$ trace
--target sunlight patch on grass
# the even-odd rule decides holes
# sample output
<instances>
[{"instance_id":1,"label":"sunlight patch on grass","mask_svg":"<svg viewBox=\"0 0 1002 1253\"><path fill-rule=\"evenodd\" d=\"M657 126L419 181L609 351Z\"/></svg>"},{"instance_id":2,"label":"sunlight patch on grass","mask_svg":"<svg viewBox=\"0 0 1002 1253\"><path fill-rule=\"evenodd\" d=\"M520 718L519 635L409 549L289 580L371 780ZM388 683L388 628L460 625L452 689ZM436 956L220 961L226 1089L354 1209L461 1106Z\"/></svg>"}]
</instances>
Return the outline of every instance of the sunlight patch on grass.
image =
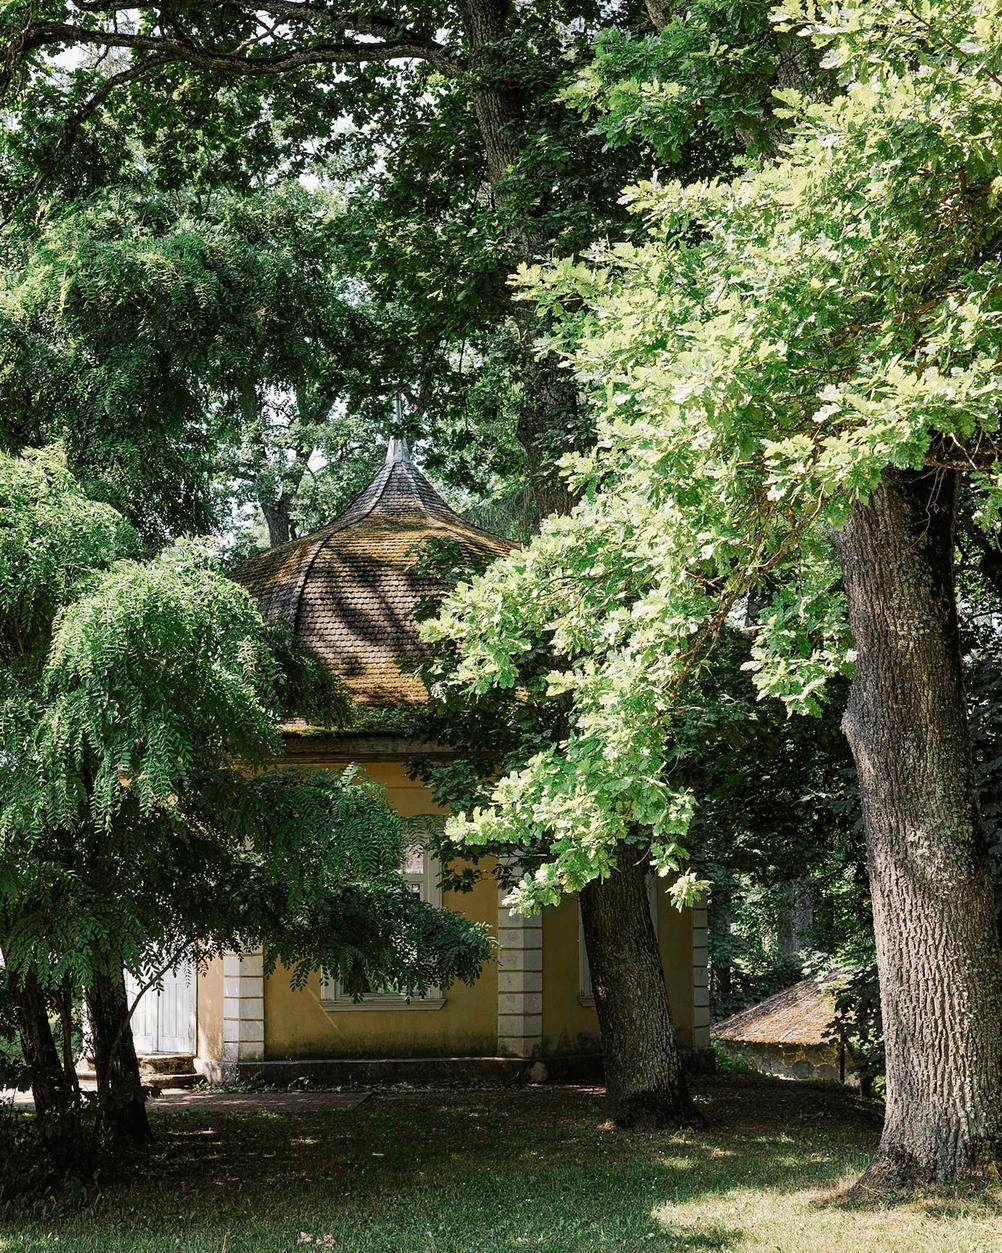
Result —
<instances>
[{"instance_id":1,"label":"sunlight patch on grass","mask_svg":"<svg viewBox=\"0 0 1002 1253\"><path fill-rule=\"evenodd\" d=\"M667 1239L677 1241L679 1248L741 1249L741 1253L776 1253L817 1253L841 1248L856 1253L887 1253L888 1249L911 1253L976 1253L1002 1250L1002 1229L999 1224L1002 1190L995 1203L991 1196L951 1198L952 1203L942 1209L929 1198L869 1209L830 1204L829 1194L809 1188L786 1191L749 1186L697 1196L688 1201L658 1206L653 1213ZM837 1186L846 1187L855 1176L848 1173ZM719 1237L723 1243L711 1243Z\"/></svg>"},{"instance_id":2,"label":"sunlight patch on grass","mask_svg":"<svg viewBox=\"0 0 1002 1253\"><path fill-rule=\"evenodd\" d=\"M781 1253L897 1253L1002 1250L998 1209L993 1195L965 1193L923 1197L891 1209L855 1209L836 1202L837 1189L860 1174L879 1137L872 1110L846 1094L791 1089L736 1077L700 1081L711 1094L712 1125L706 1133L600 1132L600 1105L595 1094L554 1089L377 1097L349 1111L275 1114L155 1113L157 1145L141 1170L89 1197L0 1209L0 1253L299 1253L303 1232L343 1253L499 1253L506 1249L546 1253L627 1253L717 1250Z\"/></svg>"}]
</instances>

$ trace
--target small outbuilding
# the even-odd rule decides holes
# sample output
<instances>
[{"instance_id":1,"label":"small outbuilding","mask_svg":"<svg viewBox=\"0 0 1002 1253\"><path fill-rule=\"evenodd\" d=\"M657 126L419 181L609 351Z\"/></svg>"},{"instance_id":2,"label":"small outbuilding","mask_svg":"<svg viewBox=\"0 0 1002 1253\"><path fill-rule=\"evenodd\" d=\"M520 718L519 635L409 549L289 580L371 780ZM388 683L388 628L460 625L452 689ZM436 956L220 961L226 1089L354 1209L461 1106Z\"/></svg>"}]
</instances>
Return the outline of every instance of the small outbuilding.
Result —
<instances>
[{"instance_id":1,"label":"small outbuilding","mask_svg":"<svg viewBox=\"0 0 1002 1253\"><path fill-rule=\"evenodd\" d=\"M837 976L832 972L803 980L746 1009L732 1015L715 1025L711 1035L729 1053L741 1059L757 1071L785 1079L840 1081L857 1086L851 1054L828 1036L836 1009L829 989Z\"/></svg>"},{"instance_id":2,"label":"small outbuilding","mask_svg":"<svg viewBox=\"0 0 1002 1253\"><path fill-rule=\"evenodd\" d=\"M499 942L498 954L474 986L457 985L411 999L376 990L357 1002L317 972L303 989L294 989L282 968L265 978L261 952L230 953L197 974L179 970L136 1012L136 1038L142 1053L187 1053L203 1075L234 1073L282 1082L302 1074L330 1082L368 1082L380 1077L419 1082L453 1077L515 1077L594 1070L600 1041L577 905L574 899L531 919L504 910L494 878L483 878L470 893L442 892L439 868L426 850L414 847L400 871L422 896L488 925ZM417 614L421 601L441 588L421 564L421 548L431 539L448 540L473 556L499 557L511 549L510 542L474 527L448 507L410 457L403 442L392 441L382 470L342 514L317 532L252 557L233 576L254 595L266 620L288 622L298 643L338 673L357 703L372 710L371 728L381 725L380 711L405 711L428 699L424 687L402 664L421 653ZM389 802L407 818L438 813L428 790L407 773L406 761L426 752L448 757L448 746L426 744L398 731L326 735L300 723L286 727L284 761L302 768L338 768L354 763L385 789ZM705 909L676 911L664 890L653 891L652 907L680 1043L697 1061L710 1065Z\"/></svg>"}]
</instances>

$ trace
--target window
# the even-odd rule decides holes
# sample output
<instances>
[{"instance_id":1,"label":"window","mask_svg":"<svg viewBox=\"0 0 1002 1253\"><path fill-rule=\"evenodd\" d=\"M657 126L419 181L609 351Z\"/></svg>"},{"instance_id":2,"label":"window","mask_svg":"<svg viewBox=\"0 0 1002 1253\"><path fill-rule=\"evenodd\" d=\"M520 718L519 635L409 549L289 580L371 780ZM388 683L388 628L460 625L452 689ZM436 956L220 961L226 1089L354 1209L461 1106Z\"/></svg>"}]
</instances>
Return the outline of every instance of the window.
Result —
<instances>
[{"instance_id":1,"label":"window","mask_svg":"<svg viewBox=\"0 0 1002 1253\"><path fill-rule=\"evenodd\" d=\"M394 990L375 988L364 993L360 1002L344 991L336 981L325 977L321 984L321 1004L329 1010L372 1010L431 1009L443 1007L445 1000L439 989L432 988L423 996L408 997ZM421 899L436 905L441 905L440 877L438 863L419 845L412 845L407 851L400 869L401 876L411 892Z\"/></svg>"},{"instance_id":2,"label":"window","mask_svg":"<svg viewBox=\"0 0 1002 1253\"><path fill-rule=\"evenodd\" d=\"M578 904L577 912L578 926L579 980L579 1002L586 1006L594 1005L594 995L581 915L580 904ZM658 933L657 902L657 878L650 873L647 877L647 889L652 922L656 937Z\"/></svg>"}]
</instances>

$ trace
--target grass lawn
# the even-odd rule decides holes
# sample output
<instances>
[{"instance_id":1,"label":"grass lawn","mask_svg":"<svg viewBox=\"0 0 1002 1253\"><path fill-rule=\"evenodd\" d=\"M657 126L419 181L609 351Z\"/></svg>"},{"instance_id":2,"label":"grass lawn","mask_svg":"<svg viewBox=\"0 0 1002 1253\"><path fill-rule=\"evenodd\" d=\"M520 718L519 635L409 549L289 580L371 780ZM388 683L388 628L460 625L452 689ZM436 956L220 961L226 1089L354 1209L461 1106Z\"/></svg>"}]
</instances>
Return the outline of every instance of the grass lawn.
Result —
<instances>
[{"instance_id":1,"label":"grass lawn","mask_svg":"<svg viewBox=\"0 0 1002 1253\"><path fill-rule=\"evenodd\" d=\"M157 1111L158 1145L141 1173L107 1187L85 1203L65 1201L0 1210L0 1249L86 1253L258 1253L264 1251L499 1253L503 1250L592 1253L608 1250L808 1250L813 1253L901 1250L1002 1250L1002 1188L991 1195L937 1194L893 1208L845 1208L830 1196L862 1169L880 1132L873 1109L837 1090L723 1076L696 1084L712 1126L707 1133L670 1135L601 1131L599 1099L593 1092L545 1088L457 1093L385 1093L352 1110L283 1114Z\"/></svg>"}]
</instances>

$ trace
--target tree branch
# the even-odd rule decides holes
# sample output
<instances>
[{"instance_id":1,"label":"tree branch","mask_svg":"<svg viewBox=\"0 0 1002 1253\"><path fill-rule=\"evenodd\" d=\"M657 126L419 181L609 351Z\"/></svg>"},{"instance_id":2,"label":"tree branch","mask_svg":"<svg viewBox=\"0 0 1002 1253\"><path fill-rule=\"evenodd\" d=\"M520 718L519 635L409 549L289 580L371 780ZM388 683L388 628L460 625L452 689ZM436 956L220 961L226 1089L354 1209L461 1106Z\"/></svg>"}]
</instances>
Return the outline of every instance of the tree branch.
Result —
<instances>
[{"instance_id":1,"label":"tree branch","mask_svg":"<svg viewBox=\"0 0 1002 1253\"><path fill-rule=\"evenodd\" d=\"M652 25L657 33L662 32L673 18L675 7L673 0L646 0L646 8Z\"/></svg>"},{"instance_id":2,"label":"tree branch","mask_svg":"<svg viewBox=\"0 0 1002 1253\"><path fill-rule=\"evenodd\" d=\"M80 128L100 107L116 88L129 82L139 80L152 70L167 63L166 59L150 58L142 64L109 76L84 104L64 121L58 137L40 162L39 169L31 183L30 192L35 193L40 191L58 163L59 159L71 146ZM5 195L2 202L3 216L0 220L0 229L8 224L18 204L25 193Z\"/></svg>"},{"instance_id":3,"label":"tree branch","mask_svg":"<svg viewBox=\"0 0 1002 1253\"><path fill-rule=\"evenodd\" d=\"M442 44L395 24L387 17L366 17L356 22L346 22L353 32L338 41L319 39L286 50L261 54L256 44L228 49L201 44L186 36L129 32L57 22L30 23L4 48L3 59L6 63L4 78L9 83L15 63L31 52L65 45L128 49L153 54L157 64L184 63L226 74L249 76L275 76L318 65L360 64L405 59L424 60L452 77L463 72L464 67L448 55ZM302 6L277 4L262 10L280 16L278 10L293 10L300 16L308 10ZM319 15L319 6L310 6L309 13Z\"/></svg>"}]
</instances>

